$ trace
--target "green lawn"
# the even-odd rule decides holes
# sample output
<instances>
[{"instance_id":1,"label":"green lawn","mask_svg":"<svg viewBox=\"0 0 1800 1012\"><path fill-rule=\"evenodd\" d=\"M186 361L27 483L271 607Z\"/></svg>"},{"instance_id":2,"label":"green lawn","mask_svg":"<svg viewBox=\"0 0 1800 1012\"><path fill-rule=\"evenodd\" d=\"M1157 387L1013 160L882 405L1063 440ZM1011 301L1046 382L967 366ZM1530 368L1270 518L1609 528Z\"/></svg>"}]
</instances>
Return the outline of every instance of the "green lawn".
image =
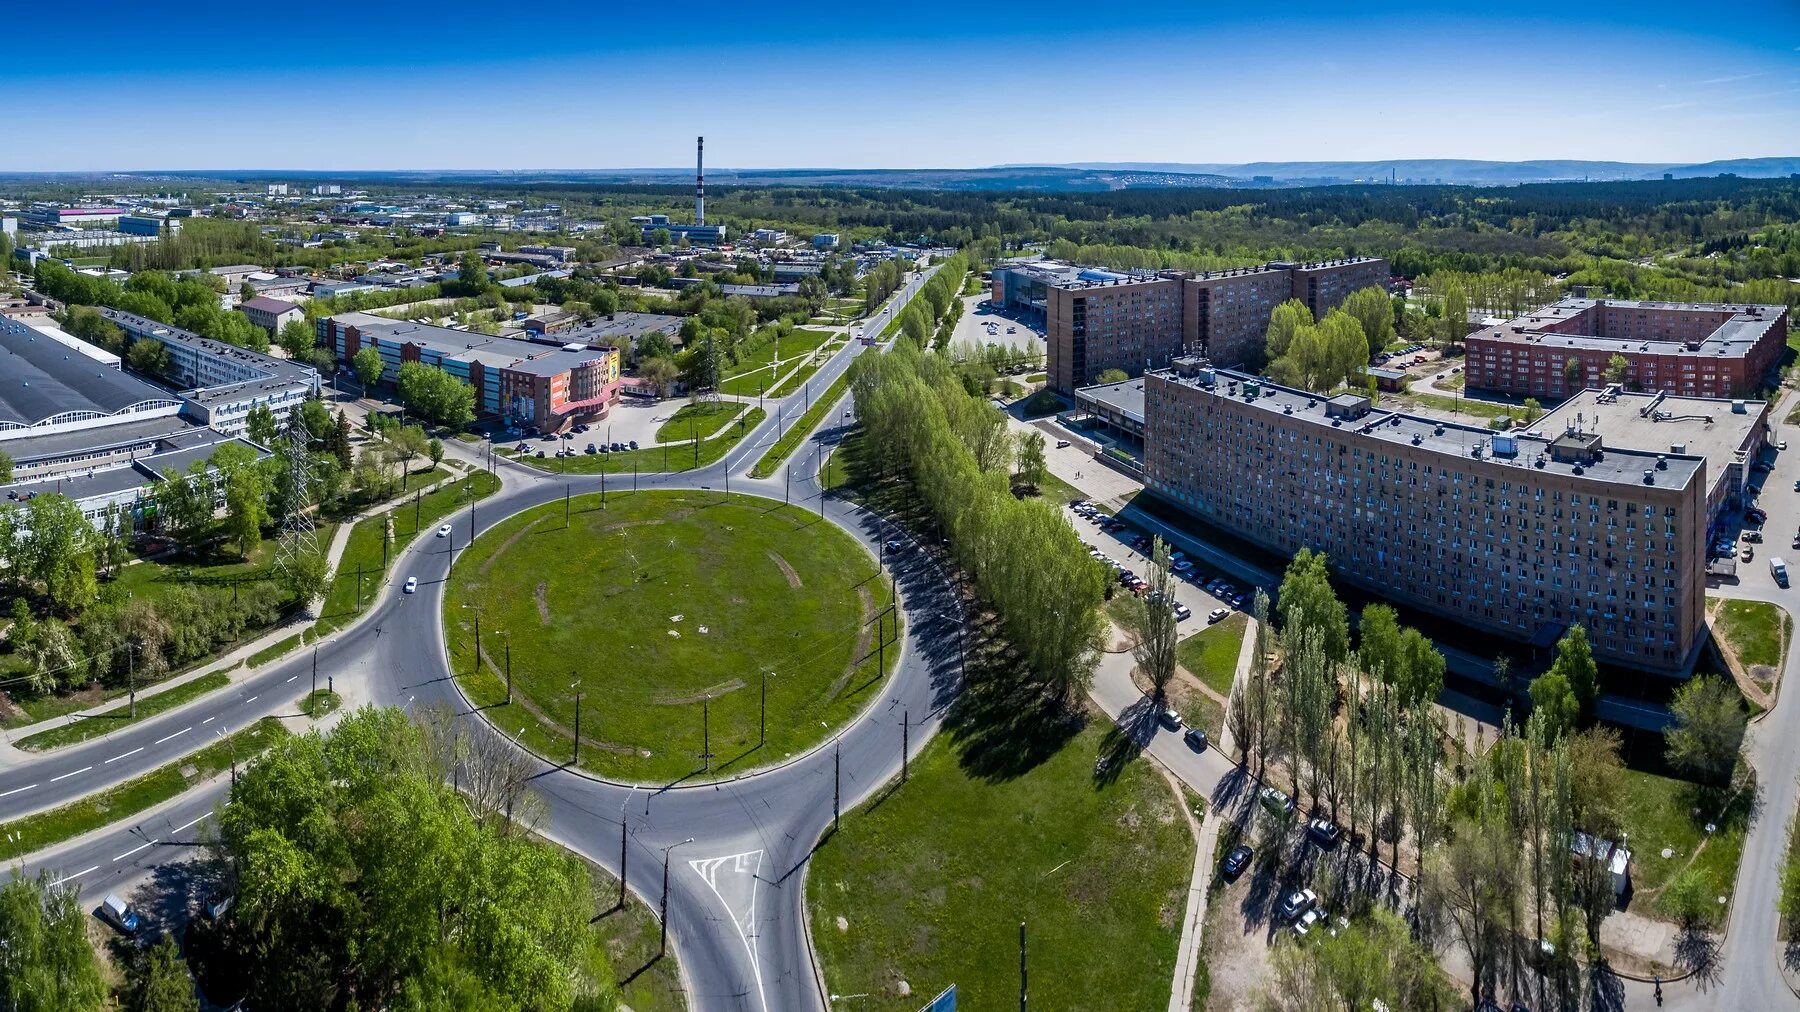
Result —
<instances>
[{"instance_id":1,"label":"green lawn","mask_svg":"<svg viewBox=\"0 0 1800 1012\"><path fill-rule=\"evenodd\" d=\"M1786 610L1772 603L1742 600L1725 600L1719 605L1714 622L1714 633L1729 645L1745 667L1767 666L1779 672L1783 666L1783 645L1792 637L1792 618Z\"/></svg>"},{"instance_id":2,"label":"green lawn","mask_svg":"<svg viewBox=\"0 0 1800 1012\"><path fill-rule=\"evenodd\" d=\"M774 389L769 392L769 396L777 398L785 397L799 390L825 364L830 361L829 351L820 357L809 359L796 370L790 374Z\"/></svg>"},{"instance_id":3,"label":"green lawn","mask_svg":"<svg viewBox=\"0 0 1800 1012\"><path fill-rule=\"evenodd\" d=\"M1086 498L1085 493L1046 470L1037 487L1039 495L1048 500L1063 504Z\"/></svg>"},{"instance_id":4,"label":"green lawn","mask_svg":"<svg viewBox=\"0 0 1800 1012\"><path fill-rule=\"evenodd\" d=\"M230 681L225 671L215 671L168 690L139 698L135 718L131 716L129 704L115 707L56 728L36 733L18 740L13 744L28 750L44 750L75 743L125 727L186 703L207 693L225 687Z\"/></svg>"},{"instance_id":5,"label":"green lawn","mask_svg":"<svg viewBox=\"0 0 1800 1012\"><path fill-rule=\"evenodd\" d=\"M609 776L644 781L674 780L700 770L706 719L714 773L754 768L803 750L854 714L880 690L879 660L895 660L893 615L886 616L890 647L877 650L875 619L889 604L888 584L867 552L850 537L802 508L709 492L642 491L610 494L604 510L597 495L575 497L567 527L561 502L540 507L498 524L458 559L446 597L446 633L453 668L477 705L504 704L505 645L510 642L515 704L488 706L486 717L510 731L523 725L527 744L553 759L570 756L575 709L573 683L584 692L581 765ZM768 743L758 746L761 673L768 672ZM483 666L475 664L474 627L481 622Z\"/></svg>"},{"instance_id":6,"label":"green lawn","mask_svg":"<svg viewBox=\"0 0 1800 1012\"><path fill-rule=\"evenodd\" d=\"M470 477L398 505L392 510L360 521L349 536L331 584L319 609L313 632L314 640L329 634L351 621L380 591L388 562L413 539L419 530L433 529L444 517L466 508L471 496L478 500L492 494L500 488L499 478L487 471L477 471ZM394 543L383 551L388 516L394 517Z\"/></svg>"},{"instance_id":7,"label":"green lawn","mask_svg":"<svg viewBox=\"0 0 1800 1012\"><path fill-rule=\"evenodd\" d=\"M594 908L598 913L591 925L607 953L619 985L619 1008L642 1012L682 1012L689 1007L674 950L659 958L660 926L653 910L627 890L625 906L618 908L618 880L603 869L589 863Z\"/></svg>"},{"instance_id":8,"label":"green lawn","mask_svg":"<svg viewBox=\"0 0 1800 1012\"><path fill-rule=\"evenodd\" d=\"M1227 618L1180 641L1177 648L1177 662L1219 694L1228 698L1248 621L1243 612L1233 612Z\"/></svg>"},{"instance_id":9,"label":"green lawn","mask_svg":"<svg viewBox=\"0 0 1800 1012\"><path fill-rule=\"evenodd\" d=\"M958 986L959 1008L1008 1009L1018 1000L1019 923L1027 924L1032 1006L1049 1009L1162 1009L1168 1001L1193 855L1193 841L1166 781L1144 761L1129 761L1111 783L1095 782L1095 760L1104 743L1103 721L1095 721L1041 763L1017 776L998 780L970 775L949 735L941 735L913 761L910 781L874 805L846 813L840 832L828 835L812 858L807 895L813 934L830 992L863 995L856 1008L913 1012L952 982ZM904 979L911 996L897 992Z\"/></svg>"},{"instance_id":10,"label":"green lawn","mask_svg":"<svg viewBox=\"0 0 1800 1012\"><path fill-rule=\"evenodd\" d=\"M716 401L694 401L683 406L658 428L656 436L658 443L677 442L690 439L696 435L702 439L710 438L743 410L743 404L735 401L720 400Z\"/></svg>"},{"instance_id":11,"label":"green lawn","mask_svg":"<svg viewBox=\"0 0 1800 1012\"><path fill-rule=\"evenodd\" d=\"M1692 783L1628 768L1624 777L1625 793L1619 806L1633 859L1634 910L1648 907L1653 914L1674 919L1661 905L1661 892L1683 869L1692 866L1705 882L1704 896L1732 896L1754 792L1740 792L1722 813L1718 801L1709 801ZM1721 924L1728 908L1720 906L1717 911ZM1715 832L1709 835L1704 828L1709 822L1715 824ZM1665 847L1674 851L1666 860L1660 854Z\"/></svg>"},{"instance_id":12,"label":"green lawn","mask_svg":"<svg viewBox=\"0 0 1800 1012\"><path fill-rule=\"evenodd\" d=\"M119 822L182 793L201 780L230 769L234 757L242 764L288 734L284 727L274 718L266 718L175 762L64 806L0 825L0 860L11 860L112 823Z\"/></svg>"},{"instance_id":13,"label":"green lawn","mask_svg":"<svg viewBox=\"0 0 1800 1012\"><path fill-rule=\"evenodd\" d=\"M710 439L701 439L697 444L686 442L614 453L585 454L557 459L546 456L543 460L531 459L534 465L559 473L593 474L602 472L613 474L679 472L709 465L720 459L767 416L762 408L751 407L736 423L726 426L723 432Z\"/></svg>"},{"instance_id":14,"label":"green lawn","mask_svg":"<svg viewBox=\"0 0 1800 1012\"><path fill-rule=\"evenodd\" d=\"M766 477L775 473L781 464L810 434L836 405L848 388L849 376L848 371L829 386L798 419L790 421L788 428L751 470L752 477Z\"/></svg>"},{"instance_id":15,"label":"green lawn","mask_svg":"<svg viewBox=\"0 0 1800 1012\"><path fill-rule=\"evenodd\" d=\"M248 660L248 667L255 668L283 656L302 645L305 635L304 631L287 637L253 654Z\"/></svg>"},{"instance_id":16,"label":"green lawn","mask_svg":"<svg viewBox=\"0 0 1800 1012\"><path fill-rule=\"evenodd\" d=\"M777 380L794 366L799 358L812 352L827 340L835 336L832 332L805 328L799 328L778 342L772 339L745 354L736 364L724 370L720 384L721 392L744 396L755 395L761 390L774 386ZM780 356L778 365L776 358L777 350ZM771 374L770 365L776 366Z\"/></svg>"}]
</instances>

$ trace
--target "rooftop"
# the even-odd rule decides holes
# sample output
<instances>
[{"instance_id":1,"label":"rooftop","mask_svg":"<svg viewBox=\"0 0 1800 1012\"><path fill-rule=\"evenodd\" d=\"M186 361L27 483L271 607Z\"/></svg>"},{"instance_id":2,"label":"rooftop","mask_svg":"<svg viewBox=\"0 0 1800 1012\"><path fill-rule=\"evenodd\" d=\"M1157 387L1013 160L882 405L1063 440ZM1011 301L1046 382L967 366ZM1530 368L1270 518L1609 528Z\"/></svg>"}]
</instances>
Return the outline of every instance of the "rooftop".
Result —
<instances>
[{"instance_id":1,"label":"rooftop","mask_svg":"<svg viewBox=\"0 0 1800 1012\"><path fill-rule=\"evenodd\" d=\"M385 318L368 313L352 312L331 317L340 325L356 327L359 332L389 341L415 344L432 349L445 357L465 361L476 361L487 367L501 368L536 375L544 374L545 366L533 364L559 356L560 367L549 371L553 375L580 361L588 361L604 353L595 351L565 352L548 344ZM556 344L574 343L574 338Z\"/></svg>"},{"instance_id":2,"label":"rooftop","mask_svg":"<svg viewBox=\"0 0 1800 1012\"><path fill-rule=\"evenodd\" d=\"M549 336L561 344L578 342L602 346L616 346L652 332L674 333L680 329L682 317L664 314L619 312L587 324L568 329Z\"/></svg>"},{"instance_id":3,"label":"rooftop","mask_svg":"<svg viewBox=\"0 0 1800 1012\"><path fill-rule=\"evenodd\" d=\"M174 394L89 357L17 321L0 316L0 428L43 424L59 415L85 413L91 416L116 414L137 405L156 402L179 404Z\"/></svg>"},{"instance_id":4,"label":"rooftop","mask_svg":"<svg viewBox=\"0 0 1800 1012\"><path fill-rule=\"evenodd\" d=\"M181 392L183 397L195 403L207 404L240 398L246 390L259 387L272 392L289 389L297 385L317 387L318 373L311 367L199 335L155 320L103 306L100 313L131 333L152 336L166 344L186 347L197 353L233 363L245 371L246 378Z\"/></svg>"},{"instance_id":5,"label":"rooftop","mask_svg":"<svg viewBox=\"0 0 1800 1012\"><path fill-rule=\"evenodd\" d=\"M1629 448L1652 453L1682 453L1706 457L1710 481L1718 481L1724 476L1728 465L1745 461L1746 452L1760 435L1767 408L1762 400L1741 401L1628 392L1609 387L1605 389L1587 389L1567 399L1532 425L1531 430L1548 436L1570 430L1598 434L1609 448Z\"/></svg>"},{"instance_id":6,"label":"rooftop","mask_svg":"<svg viewBox=\"0 0 1800 1012\"><path fill-rule=\"evenodd\" d=\"M299 308L297 304L273 298L259 296L243 302L240 308L256 310L274 315L278 315Z\"/></svg>"},{"instance_id":7,"label":"rooftop","mask_svg":"<svg viewBox=\"0 0 1800 1012\"><path fill-rule=\"evenodd\" d=\"M1513 320L1478 331L1471 338L1600 351L1676 355L1743 356L1781 319L1786 307L1769 305L1664 302L1567 298ZM1638 311L1647 319L1685 316L1714 317L1720 325L1698 340L1605 333L1604 310Z\"/></svg>"},{"instance_id":8,"label":"rooftop","mask_svg":"<svg viewBox=\"0 0 1800 1012\"><path fill-rule=\"evenodd\" d=\"M1118 412L1122 415L1141 424L1144 420L1145 393L1143 377L1137 377L1122 382L1085 387L1076 391L1077 400L1101 405Z\"/></svg>"}]
</instances>

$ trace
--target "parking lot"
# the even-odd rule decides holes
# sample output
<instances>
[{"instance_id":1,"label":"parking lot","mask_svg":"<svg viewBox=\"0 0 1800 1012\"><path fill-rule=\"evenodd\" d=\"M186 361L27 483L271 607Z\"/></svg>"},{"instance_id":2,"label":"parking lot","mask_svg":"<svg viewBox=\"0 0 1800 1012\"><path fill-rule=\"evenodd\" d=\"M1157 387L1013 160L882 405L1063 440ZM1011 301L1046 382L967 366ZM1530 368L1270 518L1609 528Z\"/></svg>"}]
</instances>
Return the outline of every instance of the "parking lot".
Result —
<instances>
[{"instance_id":1,"label":"parking lot","mask_svg":"<svg viewBox=\"0 0 1800 1012\"><path fill-rule=\"evenodd\" d=\"M1037 357L1033 371L1041 370L1046 349L1042 331L1042 320L1017 313L1004 313L994 309L981 309L981 304L989 298L986 292L964 297L964 312L958 323L952 339L953 346L969 343L980 345L994 344L1023 349Z\"/></svg>"},{"instance_id":2,"label":"parking lot","mask_svg":"<svg viewBox=\"0 0 1800 1012\"><path fill-rule=\"evenodd\" d=\"M1152 546L1151 537L1086 503L1079 501L1067 507L1067 514L1093 557L1111 566L1119 582L1133 592L1141 592ZM1225 580L1178 549L1171 552L1178 617L1184 637L1202 625L1221 620L1233 610L1247 610L1251 607L1253 590Z\"/></svg>"}]
</instances>

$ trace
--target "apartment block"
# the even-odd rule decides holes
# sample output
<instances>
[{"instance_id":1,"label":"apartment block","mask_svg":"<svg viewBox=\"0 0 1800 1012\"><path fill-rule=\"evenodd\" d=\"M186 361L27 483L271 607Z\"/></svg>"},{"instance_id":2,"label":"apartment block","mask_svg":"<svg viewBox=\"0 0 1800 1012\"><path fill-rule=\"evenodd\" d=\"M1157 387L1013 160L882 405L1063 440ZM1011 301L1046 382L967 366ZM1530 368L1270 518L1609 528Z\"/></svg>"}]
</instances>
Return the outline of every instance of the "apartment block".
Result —
<instances>
[{"instance_id":1,"label":"apartment block","mask_svg":"<svg viewBox=\"0 0 1800 1012\"><path fill-rule=\"evenodd\" d=\"M1500 433L1430 417L1375 408L1360 394L1324 397L1185 358L1144 378L1146 487L1209 523L1284 556L1306 547L1325 552L1337 576L1387 599L1546 651L1574 623L1587 628L1597 656L1608 662L1676 676L1690 672L1703 636L1708 531L1740 495L1745 458L1768 439L1766 407L1725 401L1679 404L1613 389L1583 391L1537 429Z\"/></svg>"},{"instance_id":2,"label":"apartment block","mask_svg":"<svg viewBox=\"0 0 1800 1012\"><path fill-rule=\"evenodd\" d=\"M1779 361L1787 339L1788 311L1781 306L1674 303L1570 298L1499 326L1486 328L1467 338L1467 383L1472 387L1521 396L1560 399L1586 387L1602 385L1614 355L1626 359L1622 384L1629 389L1702 397L1745 397L1762 384Z\"/></svg>"},{"instance_id":3,"label":"apartment block","mask_svg":"<svg viewBox=\"0 0 1800 1012\"><path fill-rule=\"evenodd\" d=\"M1046 331L1049 384L1064 393L1093 383L1101 372L1118 368L1134 375L1167 362L1181 352L1181 277L1140 277L1098 281L1077 281L1051 286L1046 291Z\"/></svg>"}]
</instances>

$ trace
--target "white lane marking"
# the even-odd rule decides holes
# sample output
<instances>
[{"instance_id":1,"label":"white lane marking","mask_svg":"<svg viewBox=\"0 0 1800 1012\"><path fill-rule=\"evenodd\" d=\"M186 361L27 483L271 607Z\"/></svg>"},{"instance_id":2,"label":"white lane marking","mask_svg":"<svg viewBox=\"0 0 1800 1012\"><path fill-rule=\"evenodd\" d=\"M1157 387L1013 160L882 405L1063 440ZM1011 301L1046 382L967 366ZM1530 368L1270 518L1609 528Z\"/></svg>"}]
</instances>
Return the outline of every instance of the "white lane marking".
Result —
<instances>
[{"instance_id":1,"label":"white lane marking","mask_svg":"<svg viewBox=\"0 0 1800 1012\"><path fill-rule=\"evenodd\" d=\"M767 1012L767 1004L756 940L756 889L763 856L762 849L748 852L706 859L690 860L689 865L708 885L725 908L745 947L755 976L760 1007ZM740 912L726 895L730 891L744 909ZM722 870L728 877L721 879ZM742 895L747 887L748 896Z\"/></svg>"},{"instance_id":2,"label":"white lane marking","mask_svg":"<svg viewBox=\"0 0 1800 1012\"><path fill-rule=\"evenodd\" d=\"M74 771L51 778L50 782L54 783L81 773L91 770L92 766L90 765Z\"/></svg>"},{"instance_id":3,"label":"white lane marking","mask_svg":"<svg viewBox=\"0 0 1800 1012\"><path fill-rule=\"evenodd\" d=\"M61 885L66 882L80 877L98 869L98 865L83 870L57 879L51 883L52 887Z\"/></svg>"},{"instance_id":4,"label":"white lane marking","mask_svg":"<svg viewBox=\"0 0 1800 1012\"><path fill-rule=\"evenodd\" d=\"M255 701L259 696L253 696L244 701L247 703L250 703Z\"/></svg>"},{"instance_id":5,"label":"white lane marking","mask_svg":"<svg viewBox=\"0 0 1800 1012\"><path fill-rule=\"evenodd\" d=\"M206 718L201 722L203 725L215 720L217 715L210 717Z\"/></svg>"},{"instance_id":6,"label":"white lane marking","mask_svg":"<svg viewBox=\"0 0 1800 1012\"><path fill-rule=\"evenodd\" d=\"M297 675L291 676L284 682L290 683L296 679Z\"/></svg>"},{"instance_id":7,"label":"white lane marking","mask_svg":"<svg viewBox=\"0 0 1800 1012\"><path fill-rule=\"evenodd\" d=\"M38 784L32 784L16 788L0 793L0 798L6 797L34 788Z\"/></svg>"},{"instance_id":8,"label":"white lane marking","mask_svg":"<svg viewBox=\"0 0 1800 1012\"><path fill-rule=\"evenodd\" d=\"M126 758L143 751L143 747L138 747L127 752L106 760L102 764L109 764L115 761Z\"/></svg>"},{"instance_id":9,"label":"white lane marking","mask_svg":"<svg viewBox=\"0 0 1800 1012\"><path fill-rule=\"evenodd\" d=\"M161 744L188 732L191 728L191 726L157 740L152 744Z\"/></svg>"},{"instance_id":10,"label":"white lane marking","mask_svg":"<svg viewBox=\"0 0 1800 1012\"><path fill-rule=\"evenodd\" d=\"M184 831L209 817L211 813L205 813L174 830L178 833Z\"/></svg>"},{"instance_id":11,"label":"white lane marking","mask_svg":"<svg viewBox=\"0 0 1800 1012\"><path fill-rule=\"evenodd\" d=\"M140 845L112 859L113 864L123 860L141 851L157 841L153 841Z\"/></svg>"}]
</instances>

